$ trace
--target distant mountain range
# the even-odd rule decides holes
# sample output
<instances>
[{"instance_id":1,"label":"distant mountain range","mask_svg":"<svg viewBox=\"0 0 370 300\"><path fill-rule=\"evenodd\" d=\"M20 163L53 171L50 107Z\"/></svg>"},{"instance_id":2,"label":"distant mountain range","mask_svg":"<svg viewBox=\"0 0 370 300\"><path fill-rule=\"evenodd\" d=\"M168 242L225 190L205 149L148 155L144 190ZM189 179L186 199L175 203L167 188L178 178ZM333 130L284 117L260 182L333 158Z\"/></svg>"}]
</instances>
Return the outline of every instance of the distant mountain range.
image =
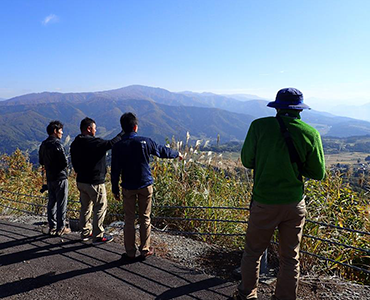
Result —
<instances>
[{"instance_id":1,"label":"distant mountain range","mask_svg":"<svg viewBox=\"0 0 370 300\"><path fill-rule=\"evenodd\" d=\"M364 99L358 99L354 98L349 100L343 100L343 99L335 101L333 100L329 101L328 99L318 98L311 97L306 99L305 102L310 106L316 110L322 111L326 111L337 116L343 116L357 119L361 120L370 121L370 95L367 103L364 103ZM355 104L357 103L362 103L364 104Z\"/></svg>"},{"instance_id":2,"label":"distant mountain range","mask_svg":"<svg viewBox=\"0 0 370 300\"><path fill-rule=\"evenodd\" d=\"M356 106L352 105L339 105L333 108L332 111L335 114L340 115L344 115L358 119L369 121L370 121L370 103L365 104Z\"/></svg>"},{"instance_id":3,"label":"distant mountain range","mask_svg":"<svg viewBox=\"0 0 370 300\"><path fill-rule=\"evenodd\" d=\"M219 134L222 143L232 141L240 141L244 139L250 123L256 118L275 115L275 110L267 107L267 101L252 95L218 95L210 93L195 93L191 92L173 93L164 89L135 85L113 90L89 93L37 93L20 96L0 102L0 152L11 153L17 148L36 153L40 142L47 137L45 129L50 120L58 119L65 124L65 136L70 135L73 139L79 132L79 123L84 117L88 116L96 120L98 129L97 135L106 138L112 137L120 131L119 118L124 112L131 111L138 115L140 134L147 135L162 143L173 136L179 140L185 140L188 130L193 140L199 139L215 141ZM316 128L324 135L342 137L365 135L370 134L370 123L358 120L315 111L303 111L302 119Z\"/></svg>"}]
</instances>

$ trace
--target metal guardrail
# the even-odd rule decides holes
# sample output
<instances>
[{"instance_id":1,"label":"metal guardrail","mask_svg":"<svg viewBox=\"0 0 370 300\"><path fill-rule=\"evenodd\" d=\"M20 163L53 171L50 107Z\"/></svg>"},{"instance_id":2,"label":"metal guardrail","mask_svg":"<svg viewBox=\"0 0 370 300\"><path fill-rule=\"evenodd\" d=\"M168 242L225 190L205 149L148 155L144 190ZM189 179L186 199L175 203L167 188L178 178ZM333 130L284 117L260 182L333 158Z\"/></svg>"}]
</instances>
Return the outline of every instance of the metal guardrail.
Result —
<instances>
[{"instance_id":1,"label":"metal guardrail","mask_svg":"<svg viewBox=\"0 0 370 300\"><path fill-rule=\"evenodd\" d=\"M315 224L323 226L330 228L339 229L337 230L347 231L349 232L361 234L370 236L370 232L362 231L349 228L345 227L337 226L338 225L329 224L317 221L313 221L313 220L306 219L306 222Z\"/></svg>"},{"instance_id":2,"label":"metal guardrail","mask_svg":"<svg viewBox=\"0 0 370 300\"><path fill-rule=\"evenodd\" d=\"M153 207L160 208L171 208L190 209L215 209L234 210L249 210L249 208L245 207L237 207L219 206L177 206L159 205L153 205Z\"/></svg>"},{"instance_id":3,"label":"metal guardrail","mask_svg":"<svg viewBox=\"0 0 370 300\"><path fill-rule=\"evenodd\" d=\"M5 205L4 205L0 203L0 207L2 207L15 211L17 211L29 214L31 215L42 216L42 215L35 213L34 213L30 211L20 209ZM1 196L0 198L1 200Z\"/></svg>"},{"instance_id":4,"label":"metal guardrail","mask_svg":"<svg viewBox=\"0 0 370 300\"><path fill-rule=\"evenodd\" d=\"M300 253L314 257L320 260L326 261L331 263L336 264L356 270L370 275L370 270L365 269L352 265L340 262L336 260L325 257L320 255L303 250L300 250ZM277 242L271 241L272 244L279 245Z\"/></svg>"},{"instance_id":5,"label":"metal guardrail","mask_svg":"<svg viewBox=\"0 0 370 300\"><path fill-rule=\"evenodd\" d=\"M236 223L247 224L248 221L235 220L215 219L192 218L161 216L153 216L152 219L163 220L168 220L187 221ZM180 206L158 205L153 205L153 208L178 209L211 209L234 210L250 210L246 207L209 206ZM366 249L338 242L328 239L321 238L313 235L303 234L303 237L319 241L325 243L342 247L348 249L359 251L370 255L370 249ZM302 250L300 250L301 253L307 255L335 264L350 268L370 275L370 270L365 269L357 266L337 261L317 254ZM202 236L245 236L245 233L219 233L197 232L188 232L172 230L170 231L166 230L166 232L173 234L189 236L193 235ZM362 231L354 229L312 220L306 219L306 222L315 224L329 228L370 236L370 232ZM21 203L27 205L46 208L46 204L38 204L12 199L8 197L5 197L0 194L0 200L3 200L15 203ZM31 198L38 198L47 201L47 197L18 193L0 189L0 193L4 193ZM0 207L1 207L20 212L33 215L45 216L45 214L40 214L34 213L28 210L24 210L0 203ZM123 217L123 214L107 213L108 216ZM69 201L69 203L79 203L79 201ZM76 209L69 209L69 211L78 212ZM279 245L277 242L272 241L271 243Z\"/></svg>"}]
</instances>

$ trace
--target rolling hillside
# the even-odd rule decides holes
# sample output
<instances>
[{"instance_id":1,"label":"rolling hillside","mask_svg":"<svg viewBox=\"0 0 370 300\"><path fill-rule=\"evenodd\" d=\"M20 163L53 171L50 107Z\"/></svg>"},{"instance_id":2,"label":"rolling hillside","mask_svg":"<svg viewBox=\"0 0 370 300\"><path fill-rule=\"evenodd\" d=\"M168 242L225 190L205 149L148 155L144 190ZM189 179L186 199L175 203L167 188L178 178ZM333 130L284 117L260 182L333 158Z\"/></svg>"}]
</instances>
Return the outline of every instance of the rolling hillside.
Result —
<instances>
[{"instance_id":1,"label":"rolling hillside","mask_svg":"<svg viewBox=\"0 0 370 300\"><path fill-rule=\"evenodd\" d=\"M119 117L125 112L130 111L137 113L139 120L139 129L141 134L150 136L162 143L173 136L177 139L185 140L187 131L189 130L193 139L216 139L219 133L222 141L239 140L244 139L247 128L254 117L247 115L234 113L214 108L172 106L161 104L146 100L109 100L99 97L94 97L87 101L74 103L70 102L56 102L50 103L13 105L1 107L0 120L0 125L3 129L0 133L0 152L11 153L17 148L24 150L28 149L31 153L37 149L41 141L46 138L46 126L50 120L59 119L65 124L65 137L69 134L72 138L79 133L79 122L86 116L92 117L97 123L98 129L97 136L110 138L120 131Z\"/></svg>"},{"instance_id":2,"label":"rolling hillside","mask_svg":"<svg viewBox=\"0 0 370 300\"><path fill-rule=\"evenodd\" d=\"M276 114L273 109L266 107L267 101L256 97L255 101L251 95L241 101L241 95L225 96L208 93L199 94L190 92L178 93L173 93L163 89L135 85L114 90L91 93L48 93L30 94L17 97L0 102L0 152L11 153L17 148L32 152L36 152L41 141L46 138L45 128L50 120L58 119L65 123L65 136L70 135L73 139L79 132L79 121L86 116L92 117L96 120L98 128L98 136L109 138L113 136L120 130L119 119L123 112L132 111L138 115L140 122L139 129L141 134L150 136L159 142L163 142L173 136L177 139L184 140L188 130L193 139L207 139L215 141L219 133L222 143L232 141L243 140L252 120L256 118ZM318 129L323 135L340 137L357 136L370 134L370 123L350 118L339 117L325 113L314 111L304 111L301 118Z\"/></svg>"}]
</instances>

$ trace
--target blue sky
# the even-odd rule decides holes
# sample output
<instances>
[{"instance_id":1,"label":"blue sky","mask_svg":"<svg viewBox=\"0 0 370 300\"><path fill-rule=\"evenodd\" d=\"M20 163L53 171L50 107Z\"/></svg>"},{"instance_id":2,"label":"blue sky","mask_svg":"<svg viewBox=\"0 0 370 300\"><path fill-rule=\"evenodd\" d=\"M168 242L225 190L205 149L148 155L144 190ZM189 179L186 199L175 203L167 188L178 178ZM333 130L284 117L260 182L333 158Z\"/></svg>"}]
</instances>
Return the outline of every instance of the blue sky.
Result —
<instances>
[{"instance_id":1,"label":"blue sky","mask_svg":"<svg viewBox=\"0 0 370 300\"><path fill-rule=\"evenodd\" d=\"M226 94L252 94L272 99L279 88L291 86L299 88L307 98L318 98L333 104L351 100L352 104L370 102L370 0L301 0L297 1L275 0L234 1L180 0L117 1L27 0L1 0L0 5L0 34L2 42L0 48L0 98L8 98L26 93L47 91L70 92L95 91L113 89L133 84L138 84L164 88L174 92L188 90L199 92L205 91Z\"/></svg>"}]
</instances>

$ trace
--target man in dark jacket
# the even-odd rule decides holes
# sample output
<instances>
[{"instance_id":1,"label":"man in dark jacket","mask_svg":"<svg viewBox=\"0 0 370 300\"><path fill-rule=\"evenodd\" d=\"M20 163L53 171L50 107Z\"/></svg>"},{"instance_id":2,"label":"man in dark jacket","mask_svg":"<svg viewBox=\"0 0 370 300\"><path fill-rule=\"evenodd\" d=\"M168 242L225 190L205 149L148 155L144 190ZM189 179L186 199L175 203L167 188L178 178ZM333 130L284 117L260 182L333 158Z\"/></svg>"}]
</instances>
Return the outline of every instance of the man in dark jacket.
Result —
<instances>
[{"instance_id":1,"label":"man in dark jacket","mask_svg":"<svg viewBox=\"0 0 370 300\"><path fill-rule=\"evenodd\" d=\"M67 199L68 191L67 160L64 148L60 141L63 134L63 124L59 121L51 121L47 127L48 138L42 142L39 151L39 163L46 170L46 174L48 191L48 201L47 210L49 229L48 233L53 236L57 235L61 236L64 234L70 233L70 229L66 227L66 221Z\"/></svg>"},{"instance_id":2,"label":"man in dark jacket","mask_svg":"<svg viewBox=\"0 0 370 300\"><path fill-rule=\"evenodd\" d=\"M81 134L77 136L71 145L71 154L72 164L77 176L77 186L80 192L80 199L81 205L80 220L81 238L85 241L92 237L94 245L112 241L113 237L108 235L104 235L104 229L103 224L107 208L107 200L105 184L104 183L107 170L106 163L106 152L111 149L114 144L121 140L122 132L114 138L110 140L106 140L95 137L96 131L96 122L90 118L86 118L81 121L80 128ZM90 221L92 211L93 209L93 225Z\"/></svg>"},{"instance_id":3,"label":"man in dark jacket","mask_svg":"<svg viewBox=\"0 0 370 300\"><path fill-rule=\"evenodd\" d=\"M138 200L139 212L140 234L140 243L139 250L142 259L154 253L153 249L150 245L151 221L150 217L151 211L151 205L153 190L153 180L149 166L150 156L154 155L161 158L183 158L178 152L164 146L158 145L152 140L146 137L137 136L138 124L138 120L133 113L124 113L120 119L121 127L125 133L121 141L115 145L112 150L112 166L111 171L112 191L116 199L119 200L119 185L120 177L122 180L121 184L125 217L124 236L124 241L126 252L122 258L135 259L137 249L135 243L135 214L136 200Z\"/></svg>"}]
</instances>

